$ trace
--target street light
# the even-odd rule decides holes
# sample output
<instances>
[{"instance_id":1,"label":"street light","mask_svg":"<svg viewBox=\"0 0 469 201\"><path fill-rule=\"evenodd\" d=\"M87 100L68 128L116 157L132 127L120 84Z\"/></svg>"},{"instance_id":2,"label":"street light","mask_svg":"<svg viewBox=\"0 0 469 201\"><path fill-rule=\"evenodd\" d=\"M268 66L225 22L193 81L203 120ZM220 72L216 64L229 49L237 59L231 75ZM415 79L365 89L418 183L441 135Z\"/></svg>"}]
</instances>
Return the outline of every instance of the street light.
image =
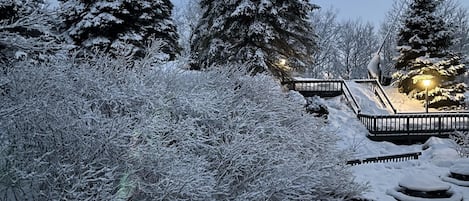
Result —
<instances>
[{"instance_id":1,"label":"street light","mask_svg":"<svg viewBox=\"0 0 469 201\"><path fill-rule=\"evenodd\" d=\"M425 97L425 110L427 114L428 112L428 88L431 84L432 81L429 79L425 79L427 80L423 80L422 82L425 87L426 92Z\"/></svg>"}]
</instances>

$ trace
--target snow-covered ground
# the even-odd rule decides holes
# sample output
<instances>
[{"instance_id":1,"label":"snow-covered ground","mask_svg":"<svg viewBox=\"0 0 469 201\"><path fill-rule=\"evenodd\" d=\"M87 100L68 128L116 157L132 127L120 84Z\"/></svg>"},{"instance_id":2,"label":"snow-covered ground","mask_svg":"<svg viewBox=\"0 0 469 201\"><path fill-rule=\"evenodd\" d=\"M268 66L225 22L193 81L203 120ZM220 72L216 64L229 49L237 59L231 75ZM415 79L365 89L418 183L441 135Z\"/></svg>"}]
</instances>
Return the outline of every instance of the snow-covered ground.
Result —
<instances>
[{"instance_id":1,"label":"snow-covered ground","mask_svg":"<svg viewBox=\"0 0 469 201\"><path fill-rule=\"evenodd\" d=\"M354 154L354 159L366 158L368 157L399 154L422 151L422 156L417 160L413 160L401 162L366 164L354 166L351 169L358 182L368 183L370 191L365 193L363 197L379 201L389 201L396 199L386 194L386 191L397 186L400 180L416 176L429 178L442 176L448 173L449 169L453 164L460 163L469 163L469 160L460 159L450 139L446 139L432 138L425 151L422 144L408 145L398 145L388 142L377 142L369 140L366 136L368 132L358 119L351 109L345 103L345 98L340 96L323 100L323 104L327 105L329 111L328 122L328 130L337 134L342 139L337 143L340 148ZM400 96L400 94L390 93L391 101L399 108L399 111L417 111L422 112L423 108L421 103L417 101L412 102L405 96ZM375 103L370 90L351 83L351 90L355 93L361 94L358 102L366 109L372 111L381 107ZM462 193L465 200L469 201L469 188L450 184L454 190ZM389 87L386 91L393 92Z\"/></svg>"}]
</instances>

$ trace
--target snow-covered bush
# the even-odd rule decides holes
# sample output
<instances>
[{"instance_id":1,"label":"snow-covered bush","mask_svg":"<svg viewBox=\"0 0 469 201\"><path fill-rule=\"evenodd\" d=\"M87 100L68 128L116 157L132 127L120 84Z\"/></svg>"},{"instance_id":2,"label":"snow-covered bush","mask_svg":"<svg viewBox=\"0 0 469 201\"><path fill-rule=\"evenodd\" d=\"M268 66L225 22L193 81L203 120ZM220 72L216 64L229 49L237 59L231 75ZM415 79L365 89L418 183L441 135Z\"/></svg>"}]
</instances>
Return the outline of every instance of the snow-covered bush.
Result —
<instances>
[{"instance_id":1,"label":"snow-covered bush","mask_svg":"<svg viewBox=\"0 0 469 201\"><path fill-rule=\"evenodd\" d=\"M469 133L467 132L458 132L460 131L456 132L449 136L454 141L456 150L461 157L469 157Z\"/></svg>"},{"instance_id":2,"label":"snow-covered bush","mask_svg":"<svg viewBox=\"0 0 469 201\"><path fill-rule=\"evenodd\" d=\"M317 47L314 33L311 25L308 21L308 14L319 7L309 1L301 0L279 1L269 1L247 0L240 1L218 0L200 0L200 6L203 13L191 38L191 69L200 70L230 64L243 67L254 73L268 72L280 79L289 79L297 73L301 73L313 63L312 56Z\"/></svg>"},{"instance_id":3,"label":"snow-covered bush","mask_svg":"<svg viewBox=\"0 0 469 201\"><path fill-rule=\"evenodd\" d=\"M0 75L2 85L6 90L0 94L0 170L2 174L0 181L0 192L8 200L242 200L330 200L353 197L362 191L363 187L352 182L352 177L335 147L336 136L322 130L323 125L313 117L306 114L301 104L293 103L281 90L277 83L269 76L246 76L244 72L231 72L226 70L203 72L187 72L162 68L148 61L133 62L141 68L124 70L129 61L102 56L95 60L79 64L70 59L45 65L19 64L9 73Z\"/></svg>"}]
</instances>

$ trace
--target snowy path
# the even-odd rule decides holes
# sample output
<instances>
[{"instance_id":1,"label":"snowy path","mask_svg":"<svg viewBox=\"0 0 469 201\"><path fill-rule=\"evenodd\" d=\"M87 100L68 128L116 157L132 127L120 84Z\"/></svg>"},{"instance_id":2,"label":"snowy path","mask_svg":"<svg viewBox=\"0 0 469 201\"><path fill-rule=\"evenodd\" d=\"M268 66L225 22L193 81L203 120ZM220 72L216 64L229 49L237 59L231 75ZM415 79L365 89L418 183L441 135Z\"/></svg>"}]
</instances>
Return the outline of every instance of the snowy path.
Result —
<instances>
[{"instance_id":1,"label":"snowy path","mask_svg":"<svg viewBox=\"0 0 469 201\"><path fill-rule=\"evenodd\" d=\"M419 160L414 160L401 162L368 164L354 166L350 169L356 177L356 181L362 183L369 183L370 191L365 193L363 197L379 201L394 201L395 199L390 196L386 195L386 190L396 187L401 179L411 176L416 175L440 176L448 172L450 166L460 160L459 157L452 147L450 139L441 139L435 138L429 149L422 150L422 145L398 145L388 142L376 142L369 140L366 136L368 132L356 117L352 110L345 104L345 100L343 96L331 98L324 101L329 110L328 124L327 131L336 133L340 138L338 145L340 148L354 154L354 158L363 158L375 156L398 154L405 153L422 151L422 155ZM469 188L456 186L451 184L452 187L463 194L465 201L469 201ZM361 101L366 101L366 99L361 99Z\"/></svg>"}]
</instances>

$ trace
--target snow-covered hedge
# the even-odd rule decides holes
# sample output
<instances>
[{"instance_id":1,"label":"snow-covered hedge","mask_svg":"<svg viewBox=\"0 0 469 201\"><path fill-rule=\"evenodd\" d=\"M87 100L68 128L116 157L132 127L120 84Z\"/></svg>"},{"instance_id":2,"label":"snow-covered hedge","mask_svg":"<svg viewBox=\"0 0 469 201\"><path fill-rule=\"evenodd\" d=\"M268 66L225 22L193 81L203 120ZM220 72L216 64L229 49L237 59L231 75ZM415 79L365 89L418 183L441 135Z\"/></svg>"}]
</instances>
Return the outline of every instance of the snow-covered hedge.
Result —
<instances>
[{"instance_id":1,"label":"snow-covered hedge","mask_svg":"<svg viewBox=\"0 0 469 201\"><path fill-rule=\"evenodd\" d=\"M457 131L450 135L450 137L454 142L455 148L458 153L461 157L464 157L469 158L469 132L465 132Z\"/></svg>"},{"instance_id":2,"label":"snow-covered hedge","mask_svg":"<svg viewBox=\"0 0 469 201\"><path fill-rule=\"evenodd\" d=\"M277 83L267 76L250 77L236 71L189 72L164 69L154 65L149 67L148 61L133 63L134 70L124 70L128 61L103 57L83 63L77 63L72 60L61 60L40 66L27 63L19 63L8 73L0 75L0 186L0 195L9 200L234 200L331 200L355 196L363 190L361 185L356 185L335 147L336 135L322 131L322 123L304 112L301 104L295 103L288 93L282 93Z\"/></svg>"}]
</instances>

